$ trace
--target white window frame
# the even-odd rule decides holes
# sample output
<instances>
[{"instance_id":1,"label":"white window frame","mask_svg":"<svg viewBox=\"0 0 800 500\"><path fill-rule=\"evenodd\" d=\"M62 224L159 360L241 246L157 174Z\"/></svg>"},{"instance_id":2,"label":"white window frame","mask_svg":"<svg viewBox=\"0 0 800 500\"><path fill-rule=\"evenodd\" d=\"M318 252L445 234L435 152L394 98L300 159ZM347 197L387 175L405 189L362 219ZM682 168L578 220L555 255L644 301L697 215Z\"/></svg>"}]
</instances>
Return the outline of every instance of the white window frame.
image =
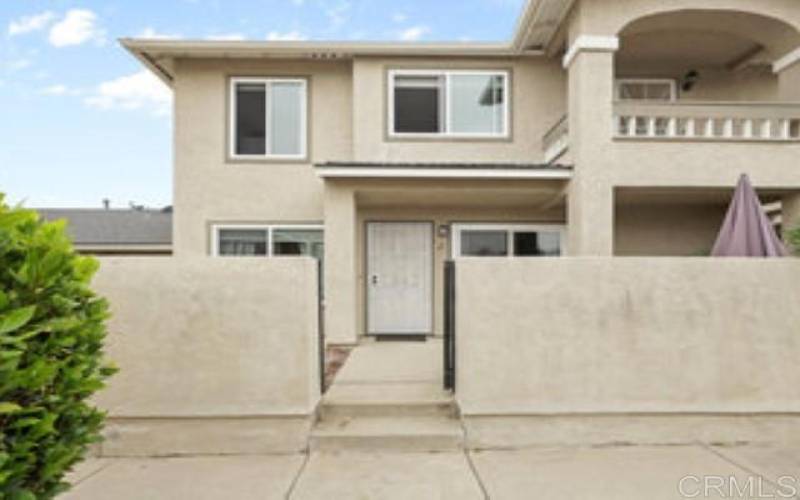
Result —
<instances>
[{"instance_id":1,"label":"white window frame","mask_svg":"<svg viewBox=\"0 0 800 500\"><path fill-rule=\"evenodd\" d=\"M488 258L485 256L461 256L461 232L466 231L507 231L507 256L488 257L490 258L533 258L533 256L515 256L513 253L513 238L515 233L520 232L558 232L560 240L561 256L565 255L566 251L566 226L562 224L488 223L456 223L452 225L451 236L451 257L454 259L483 259Z\"/></svg>"},{"instance_id":2,"label":"white window frame","mask_svg":"<svg viewBox=\"0 0 800 500\"><path fill-rule=\"evenodd\" d=\"M620 78L615 80L614 92L615 100L629 102L635 102L639 101L644 102L675 102L677 99L677 83L675 79L659 78ZM670 89L670 97L669 101L623 99L621 95L621 87L625 84L668 84Z\"/></svg>"},{"instance_id":3,"label":"white window frame","mask_svg":"<svg viewBox=\"0 0 800 500\"><path fill-rule=\"evenodd\" d=\"M308 81L304 78L280 77L231 77L229 84L229 121L228 126L229 158L237 160L258 159L265 160L302 160L307 158L307 125L308 93ZM302 94L300 113L300 152L296 154L270 154L270 130L271 108L270 104L271 90L271 83L297 83L301 84ZM236 89L238 83L250 83L263 84L265 88L265 154L237 154L236 149L236 126L237 122Z\"/></svg>"},{"instance_id":4,"label":"white window frame","mask_svg":"<svg viewBox=\"0 0 800 500\"><path fill-rule=\"evenodd\" d=\"M262 256L251 256L258 258L296 258L305 256L289 255L274 255L273 244L273 232L277 230L322 231L324 241L324 225L318 224L234 224L219 223L221 224L213 224L211 230L211 254L215 257L241 257L230 255L220 255L219 250L220 230L263 230L267 232L267 254Z\"/></svg>"},{"instance_id":5,"label":"white window frame","mask_svg":"<svg viewBox=\"0 0 800 500\"><path fill-rule=\"evenodd\" d=\"M506 70L452 70L405 69L401 70L389 70L387 81L388 110L387 133L389 138L471 138L494 139L508 139L511 135L510 104L511 99L510 84L510 72ZM459 133L451 132L452 126L452 94L449 90L450 86L450 80L453 75L503 76L503 132L499 134L495 133ZM443 77L444 97L444 102L439 105L444 107L444 130L440 132L428 133L417 133L395 132L394 127L395 80L397 76Z\"/></svg>"}]
</instances>

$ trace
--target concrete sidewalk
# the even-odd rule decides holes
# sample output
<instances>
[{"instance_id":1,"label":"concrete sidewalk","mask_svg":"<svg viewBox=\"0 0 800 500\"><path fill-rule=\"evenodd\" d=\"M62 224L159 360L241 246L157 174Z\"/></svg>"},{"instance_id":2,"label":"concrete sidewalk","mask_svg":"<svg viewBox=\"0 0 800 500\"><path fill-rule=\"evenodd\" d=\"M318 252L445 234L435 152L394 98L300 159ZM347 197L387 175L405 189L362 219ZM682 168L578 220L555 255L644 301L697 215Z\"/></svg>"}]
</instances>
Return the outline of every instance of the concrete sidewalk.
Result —
<instances>
[{"instance_id":1,"label":"concrete sidewalk","mask_svg":"<svg viewBox=\"0 0 800 500\"><path fill-rule=\"evenodd\" d=\"M800 448L739 446L735 447L698 446L578 448L506 450L459 453L402 453L368 452L314 453L310 455L169 458L165 459L98 459L82 464L70 477L76 487L61 498L69 500L175 500L326 499L431 499L450 500L479 498L510 499L544 498L609 500L709 498L792 498L790 489L776 490L776 484L782 476L800 477ZM751 496L727 495L732 476L741 488L752 478L754 489ZM723 478L723 496L715 486L715 478L707 495L703 488L704 477ZM800 482L785 480L783 484L800 489ZM681 479L686 478L683 493L679 490Z\"/></svg>"}]
</instances>

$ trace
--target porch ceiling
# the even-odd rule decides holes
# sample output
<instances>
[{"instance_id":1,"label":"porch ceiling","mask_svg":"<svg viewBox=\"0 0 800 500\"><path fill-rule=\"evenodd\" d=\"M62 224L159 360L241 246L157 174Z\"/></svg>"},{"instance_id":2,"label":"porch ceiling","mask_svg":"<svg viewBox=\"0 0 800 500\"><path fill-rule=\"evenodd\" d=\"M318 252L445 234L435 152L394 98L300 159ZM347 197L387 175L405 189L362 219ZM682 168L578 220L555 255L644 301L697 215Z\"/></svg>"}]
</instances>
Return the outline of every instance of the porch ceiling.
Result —
<instances>
[{"instance_id":1,"label":"porch ceiling","mask_svg":"<svg viewBox=\"0 0 800 500\"><path fill-rule=\"evenodd\" d=\"M456 180L442 181L384 180L360 181L346 181L355 188L357 204L361 207L488 207L497 208L512 207L544 210L564 205L567 180L534 180L518 181Z\"/></svg>"}]
</instances>

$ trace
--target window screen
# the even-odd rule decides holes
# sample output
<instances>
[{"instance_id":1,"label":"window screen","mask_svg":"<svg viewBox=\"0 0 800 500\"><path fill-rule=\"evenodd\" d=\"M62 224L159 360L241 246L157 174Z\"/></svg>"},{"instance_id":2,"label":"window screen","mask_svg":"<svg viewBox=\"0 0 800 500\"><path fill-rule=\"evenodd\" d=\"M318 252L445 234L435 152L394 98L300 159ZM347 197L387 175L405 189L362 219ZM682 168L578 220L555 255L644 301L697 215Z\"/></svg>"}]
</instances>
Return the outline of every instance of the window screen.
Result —
<instances>
[{"instance_id":1,"label":"window screen","mask_svg":"<svg viewBox=\"0 0 800 500\"><path fill-rule=\"evenodd\" d=\"M219 254L226 256L263 256L267 255L267 250L268 234L266 229L221 229L219 232Z\"/></svg>"},{"instance_id":2,"label":"window screen","mask_svg":"<svg viewBox=\"0 0 800 500\"><path fill-rule=\"evenodd\" d=\"M466 230L461 233L461 256L506 256L508 252L507 245L508 232L503 230Z\"/></svg>"},{"instance_id":3,"label":"window screen","mask_svg":"<svg viewBox=\"0 0 800 500\"><path fill-rule=\"evenodd\" d=\"M671 101L675 99L674 90L674 83L670 81L662 81L656 80L652 81L642 80L619 80L617 83L617 98L621 100L661 101Z\"/></svg>"},{"instance_id":4,"label":"window screen","mask_svg":"<svg viewBox=\"0 0 800 500\"><path fill-rule=\"evenodd\" d=\"M453 75L450 80L451 110L451 132L459 133L502 134L504 126L504 107L503 78L495 75Z\"/></svg>"}]
</instances>

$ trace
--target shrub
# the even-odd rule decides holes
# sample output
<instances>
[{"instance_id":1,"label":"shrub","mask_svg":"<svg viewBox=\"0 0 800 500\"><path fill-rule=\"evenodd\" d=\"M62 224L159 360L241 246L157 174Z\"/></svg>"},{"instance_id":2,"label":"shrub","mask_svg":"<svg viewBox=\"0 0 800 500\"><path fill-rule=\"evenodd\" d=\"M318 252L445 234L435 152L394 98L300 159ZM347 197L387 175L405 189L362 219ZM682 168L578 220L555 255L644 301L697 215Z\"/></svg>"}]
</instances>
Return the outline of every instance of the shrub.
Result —
<instances>
[{"instance_id":1,"label":"shrub","mask_svg":"<svg viewBox=\"0 0 800 500\"><path fill-rule=\"evenodd\" d=\"M797 256L800 256L800 226L787 232L787 245L790 252Z\"/></svg>"},{"instance_id":2,"label":"shrub","mask_svg":"<svg viewBox=\"0 0 800 500\"><path fill-rule=\"evenodd\" d=\"M0 498L16 500L49 499L70 487L63 479L66 472L85 457L91 443L99 441L104 414L89 403L89 399L115 370L103 361L103 341L106 334L107 303L92 292L88 284L98 265L94 259L76 255L65 232L63 222L44 223L35 211L8 207L0 193Z\"/></svg>"}]
</instances>

